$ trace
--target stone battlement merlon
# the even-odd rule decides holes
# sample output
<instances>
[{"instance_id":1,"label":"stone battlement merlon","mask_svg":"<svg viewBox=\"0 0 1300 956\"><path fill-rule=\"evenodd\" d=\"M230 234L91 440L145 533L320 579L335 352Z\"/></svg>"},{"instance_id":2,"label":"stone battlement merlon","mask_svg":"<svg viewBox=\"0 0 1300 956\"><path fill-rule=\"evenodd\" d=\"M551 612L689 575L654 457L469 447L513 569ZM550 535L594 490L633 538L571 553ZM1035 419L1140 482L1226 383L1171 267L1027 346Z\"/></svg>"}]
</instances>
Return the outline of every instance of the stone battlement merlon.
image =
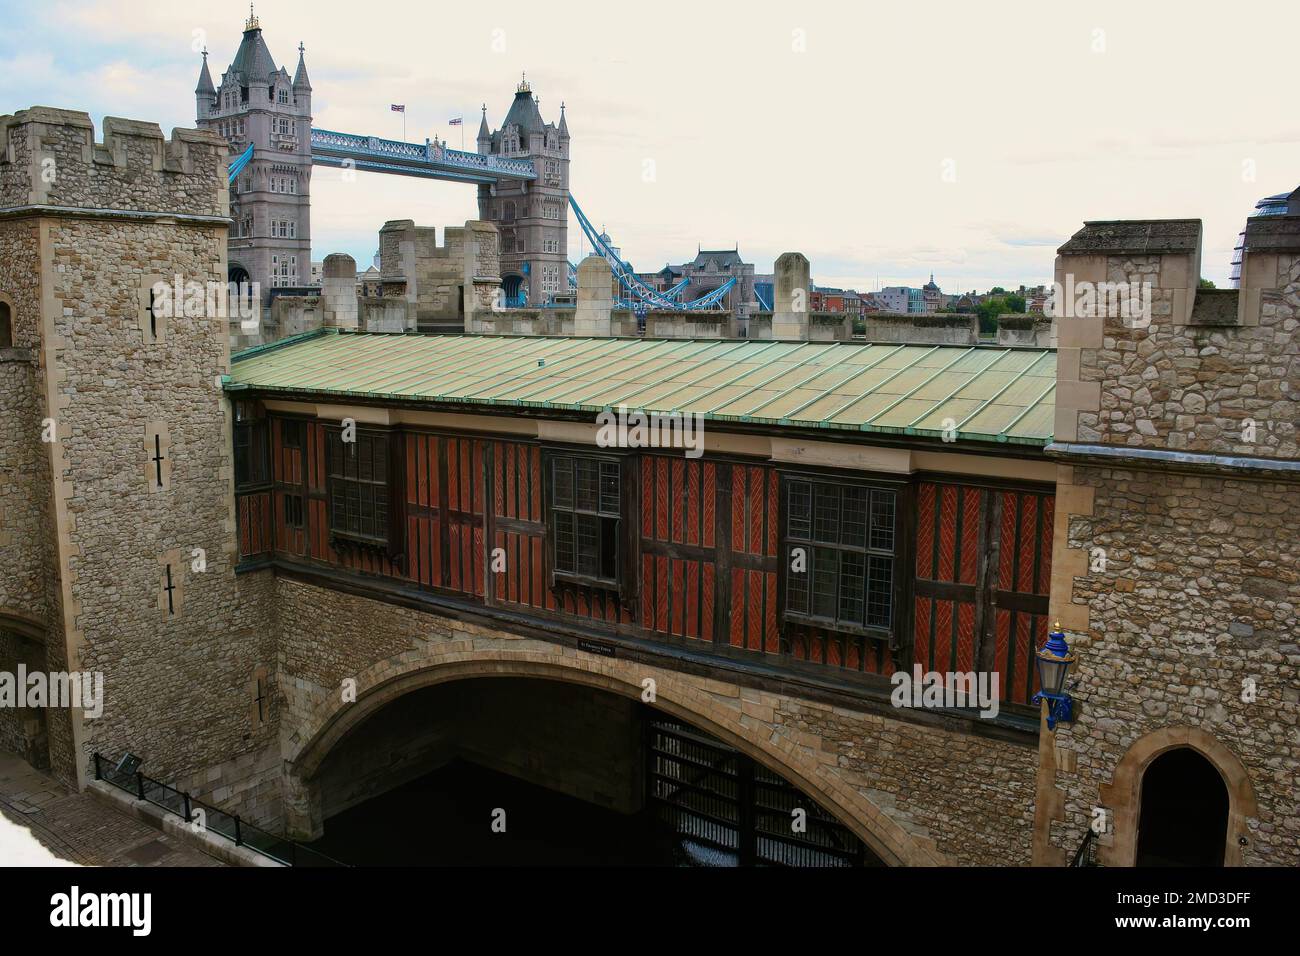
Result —
<instances>
[{"instance_id":1,"label":"stone battlement merlon","mask_svg":"<svg viewBox=\"0 0 1300 956\"><path fill-rule=\"evenodd\" d=\"M1145 220L1089 221L1056 251L1062 255L1190 255L1199 252L1202 224L1200 219L1182 219L1178 220Z\"/></svg>"},{"instance_id":2,"label":"stone battlement merlon","mask_svg":"<svg viewBox=\"0 0 1300 956\"><path fill-rule=\"evenodd\" d=\"M169 140L157 124L107 116L103 122L103 142L96 142L93 122L87 113L38 106L0 117L0 209L41 206L212 217L228 217L227 144L218 134L194 129L174 129Z\"/></svg>"},{"instance_id":3,"label":"stone battlement merlon","mask_svg":"<svg viewBox=\"0 0 1300 956\"><path fill-rule=\"evenodd\" d=\"M1062 296L1057 317L1059 354L1055 438L1061 446L1104 447L1162 455L1171 462L1197 455L1205 466L1228 459L1268 463L1300 460L1300 430L1296 425L1300 388L1300 216L1255 217L1248 223L1240 290L1200 289L1201 224L1199 220L1089 222L1057 251L1056 285ZM1122 299L1101 295L1102 287L1136 290L1127 310ZM1085 286L1096 293L1088 306L1075 299Z\"/></svg>"}]
</instances>

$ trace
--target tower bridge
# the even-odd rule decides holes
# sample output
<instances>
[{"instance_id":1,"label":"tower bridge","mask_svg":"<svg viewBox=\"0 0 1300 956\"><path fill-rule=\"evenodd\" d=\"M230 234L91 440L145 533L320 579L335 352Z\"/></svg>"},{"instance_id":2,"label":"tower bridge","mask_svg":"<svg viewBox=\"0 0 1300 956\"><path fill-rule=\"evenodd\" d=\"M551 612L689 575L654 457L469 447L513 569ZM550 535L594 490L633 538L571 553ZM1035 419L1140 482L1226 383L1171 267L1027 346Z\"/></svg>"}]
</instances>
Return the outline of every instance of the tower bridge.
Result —
<instances>
[{"instance_id":1,"label":"tower bridge","mask_svg":"<svg viewBox=\"0 0 1300 956\"><path fill-rule=\"evenodd\" d=\"M594 251L608 261L620 288L620 307L696 312L718 307L737 284L735 278L688 301L687 282L663 293L646 284L585 216L569 192L569 132L563 103L558 123L546 123L526 77L516 87L514 99L499 129L489 129L484 103L475 151L453 149L437 139L422 144L313 127L311 111L312 92L302 43L294 77L274 63L257 16L249 14L237 52L218 85L213 83L205 49L196 92L197 126L222 134L231 145L231 216L235 223L229 242L230 280L258 282L268 297L274 287L304 287L310 268L310 183L312 166L469 184L478 187L478 218L497 225L502 285L506 306L543 305L576 287L576 268L568 259L568 211L571 206Z\"/></svg>"}]
</instances>

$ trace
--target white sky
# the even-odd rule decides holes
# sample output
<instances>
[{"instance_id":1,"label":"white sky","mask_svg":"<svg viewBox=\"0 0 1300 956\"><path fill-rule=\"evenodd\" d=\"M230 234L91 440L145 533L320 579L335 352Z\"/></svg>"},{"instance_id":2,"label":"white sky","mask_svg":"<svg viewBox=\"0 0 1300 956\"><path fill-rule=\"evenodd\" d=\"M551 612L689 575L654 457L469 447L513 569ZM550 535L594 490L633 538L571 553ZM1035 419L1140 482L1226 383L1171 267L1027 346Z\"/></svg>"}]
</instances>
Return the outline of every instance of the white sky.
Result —
<instances>
[{"instance_id":1,"label":"white sky","mask_svg":"<svg viewBox=\"0 0 1300 956\"><path fill-rule=\"evenodd\" d=\"M461 114L470 150L484 101L493 127L501 121L523 69L551 122L565 101L572 137L571 188L584 209L643 271L694 257L693 248L738 248L763 273L783 250L804 251L821 285L922 284L932 270L945 291L1050 281L1054 251L1085 219L1199 217L1205 221L1204 275L1224 285L1234 238L1257 198L1300 185L1300 115L1294 105L1296 46L1294 6L1279 2L898 2L887 7L840 2L448 2L394 0L381 4L264 0L256 6L271 54L292 73L299 40L306 44L316 127L398 137L402 120L388 104L407 103L407 139L442 136L458 147L461 134L446 121ZM199 46L206 41L216 82L237 48L247 5L186 0L29 3L0 0L0 113L38 104L158 121L165 130L193 124ZM345 184L334 169L313 173L313 259L342 250L368 265L384 220L407 217L423 225L457 224L477 214L473 187L365 174ZM579 255L579 230L570 215L570 258ZM647 159L656 166L654 182L642 179Z\"/></svg>"}]
</instances>

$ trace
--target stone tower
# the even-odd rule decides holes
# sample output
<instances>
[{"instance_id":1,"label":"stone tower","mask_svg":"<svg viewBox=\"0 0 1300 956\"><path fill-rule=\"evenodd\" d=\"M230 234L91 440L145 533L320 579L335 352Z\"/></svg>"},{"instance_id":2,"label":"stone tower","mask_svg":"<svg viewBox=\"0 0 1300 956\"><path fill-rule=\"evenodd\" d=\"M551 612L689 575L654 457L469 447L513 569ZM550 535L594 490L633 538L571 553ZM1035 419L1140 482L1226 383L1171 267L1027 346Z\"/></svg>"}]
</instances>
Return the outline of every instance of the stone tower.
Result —
<instances>
[{"instance_id":1,"label":"stone tower","mask_svg":"<svg viewBox=\"0 0 1300 956\"><path fill-rule=\"evenodd\" d=\"M1054 443L1046 450L1058 463L1050 610L1077 656L1074 718L1041 733L1033 862L1046 866L1069 862L1091 829L1102 865L1145 865L1165 859L1170 845L1207 865L1297 865L1300 861L1300 817L1296 813L1295 772L1300 763L1300 690L1296 689L1300 594L1300 492L1300 215L1252 217L1245 233L1241 290L1199 289L1203 228L1200 220L1090 221L1058 250L1054 309L1058 343Z\"/></svg>"},{"instance_id":2,"label":"stone tower","mask_svg":"<svg viewBox=\"0 0 1300 956\"><path fill-rule=\"evenodd\" d=\"M99 143L86 113L36 107L0 118L0 296L12 319L14 347L0 352L0 412L9 424L0 445L0 668L12 671L15 661L46 670L102 673L102 710L52 702L42 712L0 713L0 735L71 783L85 780L94 750L114 759L128 749L147 759L146 772L166 779L209 769L274 744L275 729L249 719L250 684L256 668L272 659L251 587L236 585L230 405L223 396L220 377L229 371L227 323L222 301L227 272L227 148L210 132L177 129L167 141L156 124L108 117Z\"/></svg>"},{"instance_id":3,"label":"stone tower","mask_svg":"<svg viewBox=\"0 0 1300 956\"><path fill-rule=\"evenodd\" d=\"M551 296L568 291L567 268L567 213L569 198L570 137L562 103L559 124L545 123L526 77L519 84L513 101L499 131L489 132L485 105L477 140L478 153L533 161L538 179L479 186L479 219L496 223L500 231L500 268L508 305L543 305Z\"/></svg>"},{"instance_id":4,"label":"stone tower","mask_svg":"<svg viewBox=\"0 0 1300 956\"><path fill-rule=\"evenodd\" d=\"M230 145L231 161L253 144L254 156L232 185L230 200L232 224L229 243L230 280L259 282L264 303L271 288L305 286L310 280L311 87L305 66L303 45L299 45L299 62L292 80L284 67L277 67L265 43L257 16L249 15L236 56L224 73L219 87L214 87L207 65L206 49L196 91L197 127L219 133Z\"/></svg>"}]
</instances>

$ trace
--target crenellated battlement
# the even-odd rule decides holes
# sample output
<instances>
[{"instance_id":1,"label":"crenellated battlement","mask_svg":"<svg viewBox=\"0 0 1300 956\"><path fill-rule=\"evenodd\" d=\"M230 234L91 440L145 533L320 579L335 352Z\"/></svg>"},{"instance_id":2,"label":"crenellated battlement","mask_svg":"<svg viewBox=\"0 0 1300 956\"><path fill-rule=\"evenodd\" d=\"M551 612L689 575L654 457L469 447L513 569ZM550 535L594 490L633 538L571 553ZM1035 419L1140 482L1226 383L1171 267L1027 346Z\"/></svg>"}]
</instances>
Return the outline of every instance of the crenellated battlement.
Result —
<instances>
[{"instance_id":1,"label":"crenellated battlement","mask_svg":"<svg viewBox=\"0 0 1300 956\"><path fill-rule=\"evenodd\" d=\"M228 216L227 144L218 134L194 129L173 129L171 140L165 138L158 124L113 117L103 119L103 142L96 142L94 125L87 113L43 107L35 107L0 117L0 209L38 205L116 211L223 217Z\"/></svg>"}]
</instances>

